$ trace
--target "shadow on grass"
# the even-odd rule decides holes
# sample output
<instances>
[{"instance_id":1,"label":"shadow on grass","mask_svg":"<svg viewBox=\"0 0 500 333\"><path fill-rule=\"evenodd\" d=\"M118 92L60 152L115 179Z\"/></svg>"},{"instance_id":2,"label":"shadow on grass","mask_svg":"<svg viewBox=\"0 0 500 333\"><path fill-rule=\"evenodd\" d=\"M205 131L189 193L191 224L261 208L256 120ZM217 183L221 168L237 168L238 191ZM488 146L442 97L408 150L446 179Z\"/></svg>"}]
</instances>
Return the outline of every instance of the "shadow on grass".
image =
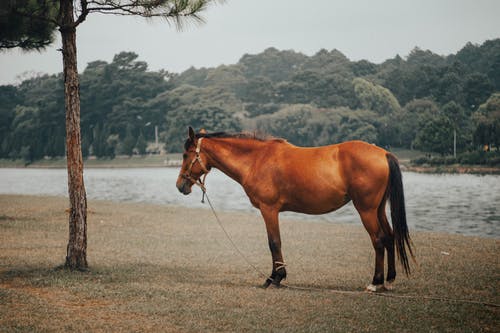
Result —
<instances>
[{"instance_id":1,"label":"shadow on grass","mask_svg":"<svg viewBox=\"0 0 500 333\"><path fill-rule=\"evenodd\" d=\"M214 277L214 271L196 267L198 268L185 267L173 265L155 265L149 264L127 265L122 264L115 266L105 266L99 265L91 266L88 270L84 271L66 269L62 266L52 267L30 266L18 267L5 271L0 274L0 283L16 286L49 287L58 287L63 288L85 284L123 285L136 283L149 284L169 285L182 284L195 284L199 286L211 286L215 285L256 287L256 285L245 283L246 281L240 282L232 280L221 273Z\"/></svg>"}]
</instances>

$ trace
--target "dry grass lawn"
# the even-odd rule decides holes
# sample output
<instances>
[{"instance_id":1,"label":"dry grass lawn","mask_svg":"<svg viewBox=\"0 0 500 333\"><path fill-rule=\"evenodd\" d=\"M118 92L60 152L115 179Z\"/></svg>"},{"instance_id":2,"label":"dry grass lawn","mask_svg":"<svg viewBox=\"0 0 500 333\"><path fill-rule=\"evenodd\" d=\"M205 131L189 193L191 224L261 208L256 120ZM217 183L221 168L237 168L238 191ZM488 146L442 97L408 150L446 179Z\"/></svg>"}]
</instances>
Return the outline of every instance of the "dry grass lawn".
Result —
<instances>
[{"instance_id":1,"label":"dry grass lawn","mask_svg":"<svg viewBox=\"0 0 500 333\"><path fill-rule=\"evenodd\" d=\"M301 287L313 287L317 290L261 289L264 278L254 271L231 246L209 211L166 206L89 201L88 258L91 269L87 272L71 272L55 268L64 262L67 233L66 198L17 196L0 196L0 332L51 332L55 331L106 332L203 332L215 331L246 332L326 332L498 332L500 325L500 308L481 304L423 298L422 296L451 299L459 299L500 304L500 240L429 233L413 233L419 265L409 278L399 274L395 291L384 294L396 296L416 295L416 298L383 297L362 292L372 277L374 257L368 236L362 227L298 221L282 221L283 252L288 265L288 284ZM271 261L263 222L257 214L219 213L224 225L241 250L259 270L269 274ZM338 293L334 290L355 291L360 293Z\"/></svg>"}]
</instances>

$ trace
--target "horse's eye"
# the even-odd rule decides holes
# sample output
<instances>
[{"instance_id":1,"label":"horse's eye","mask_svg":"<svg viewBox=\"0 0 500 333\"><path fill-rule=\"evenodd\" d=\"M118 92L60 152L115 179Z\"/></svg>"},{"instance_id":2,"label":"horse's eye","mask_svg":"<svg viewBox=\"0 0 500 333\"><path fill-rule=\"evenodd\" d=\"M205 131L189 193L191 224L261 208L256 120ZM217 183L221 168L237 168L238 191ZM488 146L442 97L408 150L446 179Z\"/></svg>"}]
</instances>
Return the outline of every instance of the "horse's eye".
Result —
<instances>
[{"instance_id":1,"label":"horse's eye","mask_svg":"<svg viewBox=\"0 0 500 333\"><path fill-rule=\"evenodd\" d=\"M183 159L186 159L187 158L187 154L185 152L183 155Z\"/></svg>"}]
</instances>

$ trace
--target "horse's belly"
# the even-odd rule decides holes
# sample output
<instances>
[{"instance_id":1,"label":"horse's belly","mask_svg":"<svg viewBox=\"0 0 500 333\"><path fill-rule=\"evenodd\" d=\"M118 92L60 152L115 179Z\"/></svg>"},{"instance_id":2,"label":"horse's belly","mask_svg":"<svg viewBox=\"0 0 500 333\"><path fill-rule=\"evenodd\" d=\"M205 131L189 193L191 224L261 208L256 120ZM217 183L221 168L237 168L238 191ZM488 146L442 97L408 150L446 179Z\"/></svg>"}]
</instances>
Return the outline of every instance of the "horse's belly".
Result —
<instances>
[{"instance_id":1,"label":"horse's belly","mask_svg":"<svg viewBox=\"0 0 500 333\"><path fill-rule=\"evenodd\" d=\"M289 193L287 200L283 204L282 211L291 211L308 214L325 214L336 210L348 203L350 200L346 193L340 192L330 193L314 192L312 191L308 193L296 193L298 194Z\"/></svg>"}]
</instances>

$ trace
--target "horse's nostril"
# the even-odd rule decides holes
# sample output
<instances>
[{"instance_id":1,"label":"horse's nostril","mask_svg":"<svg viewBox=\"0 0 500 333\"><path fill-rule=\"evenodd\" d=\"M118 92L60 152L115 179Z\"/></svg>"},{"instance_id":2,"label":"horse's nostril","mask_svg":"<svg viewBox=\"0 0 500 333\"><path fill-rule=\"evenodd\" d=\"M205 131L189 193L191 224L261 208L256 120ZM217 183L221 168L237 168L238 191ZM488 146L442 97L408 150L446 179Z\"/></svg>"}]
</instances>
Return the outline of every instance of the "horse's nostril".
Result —
<instances>
[{"instance_id":1,"label":"horse's nostril","mask_svg":"<svg viewBox=\"0 0 500 333\"><path fill-rule=\"evenodd\" d=\"M190 187L191 187L189 183L185 180L182 181L182 182L177 185L178 190L182 193L186 195L192 192Z\"/></svg>"}]
</instances>

